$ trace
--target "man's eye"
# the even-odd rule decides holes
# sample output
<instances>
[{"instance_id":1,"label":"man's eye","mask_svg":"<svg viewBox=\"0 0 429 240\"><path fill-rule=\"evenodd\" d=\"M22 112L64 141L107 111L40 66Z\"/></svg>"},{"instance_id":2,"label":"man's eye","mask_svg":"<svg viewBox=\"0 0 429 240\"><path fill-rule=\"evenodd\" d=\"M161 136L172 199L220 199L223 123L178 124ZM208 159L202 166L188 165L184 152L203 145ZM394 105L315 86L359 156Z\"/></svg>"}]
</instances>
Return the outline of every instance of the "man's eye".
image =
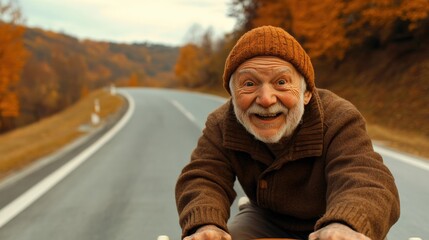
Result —
<instances>
[{"instance_id":1,"label":"man's eye","mask_svg":"<svg viewBox=\"0 0 429 240\"><path fill-rule=\"evenodd\" d=\"M284 85L288 82L287 81L283 79L279 79L281 80L278 80L278 85Z\"/></svg>"},{"instance_id":2,"label":"man's eye","mask_svg":"<svg viewBox=\"0 0 429 240\"><path fill-rule=\"evenodd\" d=\"M249 81L247 82L246 83L245 81L244 86L249 87L255 86L254 85L254 83Z\"/></svg>"}]
</instances>

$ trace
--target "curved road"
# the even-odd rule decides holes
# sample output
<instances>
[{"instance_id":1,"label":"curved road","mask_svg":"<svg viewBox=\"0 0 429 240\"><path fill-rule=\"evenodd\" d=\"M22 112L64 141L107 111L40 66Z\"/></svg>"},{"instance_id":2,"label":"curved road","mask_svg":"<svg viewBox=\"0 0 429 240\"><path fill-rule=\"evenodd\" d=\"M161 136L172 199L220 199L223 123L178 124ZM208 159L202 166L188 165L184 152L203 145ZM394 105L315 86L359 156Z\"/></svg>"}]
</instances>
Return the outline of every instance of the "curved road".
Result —
<instances>
[{"instance_id":1,"label":"curved road","mask_svg":"<svg viewBox=\"0 0 429 240\"><path fill-rule=\"evenodd\" d=\"M0 240L85 239L121 239L128 240L137 239L154 240L159 235L169 235L171 239L179 239L180 233L174 199L174 185L182 167L186 164L204 125L207 114L226 100L206 95L159 89L122 89L121 92L130 98L130 111L115 128L85 151L14 200L3 203L0 200ZM402 210L401 218L388 235L391 240L418 237L429 239L428 216L429 189L426 185L429 181L429 168L427 163L377 147L395 176L401 196ZM0 196L7 196L13 194L13 186L0 187ZM37 184L28 176L27 183ZM242 191L238 188L238 196L242 195ZM234 205L232 215L237 211Z\"/></svg>"}]
</instances>

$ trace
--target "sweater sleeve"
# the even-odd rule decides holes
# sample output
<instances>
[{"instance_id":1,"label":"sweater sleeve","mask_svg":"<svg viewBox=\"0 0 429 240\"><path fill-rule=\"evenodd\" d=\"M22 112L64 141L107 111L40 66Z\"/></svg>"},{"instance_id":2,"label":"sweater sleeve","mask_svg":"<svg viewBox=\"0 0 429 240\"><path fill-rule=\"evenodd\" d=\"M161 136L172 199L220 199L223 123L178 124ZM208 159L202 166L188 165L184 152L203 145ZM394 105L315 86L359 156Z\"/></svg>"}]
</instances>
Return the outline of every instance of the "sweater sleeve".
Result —
<instances>
[{"instance_id":1,"label":"sweater sleeve","mask_svg":"<svg viewBox=\"0 0 429 240\"><path fill-rule=\"evenodd\" d=\"M196 147L191 156L191 161L185 166L180 175L176 184L176 202L180 224L182 228L182 238L191 234L200 226L208 224L213 224L227 231L227 222L230 212L230 207L236 196L233 186L235 179L235 175L227 159L226 150L222 148L222 136L216 114L211 114L208 118L206 125Z\"/></svg>"},{"instance_id":2,"label":"sweater sleeve","mask_svg":"<svg viewBox=\"0 0 429 240\"><path fill-rule=\"evenodd\" d=\"M334 104L325 111L326 140L325 144L326 164L325 170L327 185L327 208L323 217L319 219L316 225L317 230L331 223L336 222L343 223L373 239L384 239L390 228L399 218L399 197L393 176L384 164L380 155L374 152L370 138L367 134L364 119L353 105L343 100L338 104Z\"/></svg>"}]
</instances>

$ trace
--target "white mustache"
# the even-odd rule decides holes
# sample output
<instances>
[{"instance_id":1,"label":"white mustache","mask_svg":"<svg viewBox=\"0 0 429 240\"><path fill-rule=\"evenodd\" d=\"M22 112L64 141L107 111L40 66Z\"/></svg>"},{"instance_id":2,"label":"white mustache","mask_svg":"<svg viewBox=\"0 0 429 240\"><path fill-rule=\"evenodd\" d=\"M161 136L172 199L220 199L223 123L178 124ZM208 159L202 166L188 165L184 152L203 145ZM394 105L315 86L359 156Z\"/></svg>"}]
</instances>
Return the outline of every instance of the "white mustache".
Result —
<instances>
[{"instance_id":1,"label":"white mustache","mask_svg":"<svg viewBox=\"0 0 429 240\"><path fill-rule=\"evenodd\" d=\"M288 114L289 110L289 109L282 104L278 102L277 103L267 108L265 108L255 103L252 104L246 112L247 112L247 114L269 115L274 114L282 113L286 115Z\"/></svg>"}]
</instances>

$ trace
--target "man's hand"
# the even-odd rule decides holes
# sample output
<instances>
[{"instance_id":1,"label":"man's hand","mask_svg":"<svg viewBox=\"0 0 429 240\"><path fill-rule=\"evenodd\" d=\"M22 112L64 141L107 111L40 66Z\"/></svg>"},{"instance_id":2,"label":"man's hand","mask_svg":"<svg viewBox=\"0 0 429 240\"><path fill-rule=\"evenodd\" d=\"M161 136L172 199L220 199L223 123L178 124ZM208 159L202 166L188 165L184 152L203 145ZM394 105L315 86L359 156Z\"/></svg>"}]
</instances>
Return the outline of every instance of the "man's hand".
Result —
<instances>
[{"instance_id":1,"label":"man's hand","mask_svg":"<svg viewBox=\"0 0 429 240\"><path fill-rule=\"evenodd\" d=\"M221 229L214 225L208 225L201 227L193 234L184 238L183 240L232 240L231 236L227 233Z\"/></svg>"},{"instance_id":2,"label":"man's hand","mask_svg":"<svg viewBox=\"0 0 429 240\"><path fill-rule=\"evenodd\" d=\"M338 223L332 223L310 234L308 239L311 240L369 240L371 239L362 234L355 231L349 227L345 225Z\"/></svg>"}]
</instances>

